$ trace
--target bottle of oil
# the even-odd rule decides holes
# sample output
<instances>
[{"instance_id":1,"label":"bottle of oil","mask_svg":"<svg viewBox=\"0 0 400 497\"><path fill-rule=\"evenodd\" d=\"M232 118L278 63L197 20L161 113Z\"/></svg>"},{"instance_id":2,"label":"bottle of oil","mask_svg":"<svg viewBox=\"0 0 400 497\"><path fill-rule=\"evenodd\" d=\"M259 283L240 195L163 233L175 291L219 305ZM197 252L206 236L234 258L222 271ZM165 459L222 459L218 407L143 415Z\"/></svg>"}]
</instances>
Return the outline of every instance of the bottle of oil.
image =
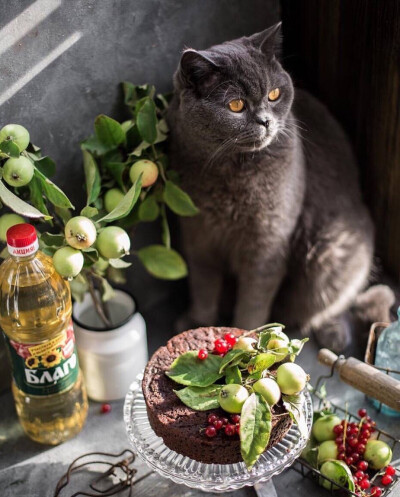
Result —
<instances>
[{"instance_id":1,"label":"bottle of oil","mask_svg":"<svg viewBox=\"0 0 400 497\"><path fill-rule=\"evenodd\" d=\"M72 437L80 431L86 419L88 406L86 393L78 363L71 317L71 298L69 286L54 269L51 258L38 250L38 241L35 229L31 224L17 224L7 231L7 247L10 255L0 267L0 327L4 333L13 369L12 389L18 415L21 423L28 436L37 442L55 445Z\"/></svg>"}]
</instances>

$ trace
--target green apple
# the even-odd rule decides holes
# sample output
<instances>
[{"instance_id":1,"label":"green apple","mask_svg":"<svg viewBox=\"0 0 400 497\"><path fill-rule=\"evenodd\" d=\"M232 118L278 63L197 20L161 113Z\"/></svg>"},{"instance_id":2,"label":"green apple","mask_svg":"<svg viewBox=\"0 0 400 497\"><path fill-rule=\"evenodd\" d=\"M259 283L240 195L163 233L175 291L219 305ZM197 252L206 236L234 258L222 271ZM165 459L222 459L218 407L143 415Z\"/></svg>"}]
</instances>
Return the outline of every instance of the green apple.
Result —
<instances>
[{"instance_id":1,"label":"green apple","mask_svg":"<svg viewBox=\"0 0 400 497\"><path fill-rule=\"evenodd\" d=\"M277 372L277 381L281 391L283 394L290 395L296 394L304 389L308 378L306 373L301 367L294 363L285 363L278 367Z\"/></svg>"},{"instance_id":2,"label":"green apple","mask_svg":"<svg viewBox=\"0 0 400 497\"><path fill-rule=\"evenodd\" d=\"M333 430L334 426L335 426L341 423L341 419L336 415L332 414L333 415L329 415L323 416L316 420L312 428L312 432L314 436L318 442L323 442L329 440L335 440L336 436Z\"/></svg>"},{"instance_id":3,"label":"green apple","mask_svg":"<svg viewBox=\"0 0 400 497\"><path fill-rule=\"evenodd\" d=\"M82 269L84 263L84 259L83 255L80 250L75 249L71 247L63 247L58 249L53 256L53 263L56 270L62 277L67 279L71 279L78 275Z\"/></svg>"},{"instance_id":4,"label":"green apple","mask_svg":"<svg viewBox=\"0 0 400 497\"><path fill-rule=\"evenodd\" d=\"M343 487L351 489L354 488L352 477L350 470L346 464L341 461L327 461L322 464L320 470L321 474L329 478L335 483ZM320 484L328 490L338 490L339 487L331 484L331 482L323 478L320 478Z\"/></svg>"},{"instance_id":5,"label":"green apple","mask_svg":"<svg viewBox=\"0 0 400 497\"><path fill-rule=\"evenodd\" d=\"M270 378L263 378L255 382L253 386L253 390L261 395L267 402L271 407L278 402L281 396L281 392L279 387L277 383L274 379Z\"/></svg>"},{"instance_id":6,"label":"green apple","mask_svg":"<svg viewBox=\"0 0 400 497\"><path fill-rule=\"evenodd\" d=\"M66 223L65 228L65 237L68 244L72 247L76 249L84 249L88 248L93 245L96 240L97 235L95 226L93 222L88 218L84 216L77 216L72 218Z\"/></svg>"},{"instance_id":7,"label":"green apple","mask_svg":"<svg viewBox=\"0 0 400 497\"><path fill-rule=\"evenodd\" d=\"M25 220L20 216L16 214L12 213L6 213L0 217L0 240L4 242L6 242L6 234L8 229L17 224L20 224L25 222Z\"/></svg>"},{"instance_id":8,"label":"green apple","mask_svg":"<svg viewBox=\"0 0 400 497\"><path fill-rule=\"evenodd\" d=\"M276 358L276 362L279 362L283 360L288 354L288 343L285 341L281 339L277 338L272 338L267 344L267 350L268 350L274 353Z\"/></svg>"},{"instance_id":9,"label":"green apple","mask_svg":"<svg viewBox=\"0 0 400 497\"><path fill-rule=\"evenodd\" d=\"M130 247L130 240L126 231L119 227L115 226L109 226L100 231L98 236L96 246L101 256L107 259L117 259L129 253Z\"/></svg>"},{"instance_id":10,"label":"green apple","mask_svg":"<svg viewBox=\"0 0 400 497\"><path fill-rule=\"evenodd\" d=\"M9 140L13 141L18 147L20 152L24 151L27 147L29 145L30 137L28 130L22 126L17 124L9 124L5 126L0 130L0 143L4 141Z\"/></svg>"},{"instance_id":11,"label":"green apple","mask_svg":"<svg viewBox=\"0 0 400 497\"><path fill-rule=\"evenodd\" d=\"M231 413L236 414L240 413L243 405L247 399L249 395L247 389L241 385L237 384L229 384L223 386L220 391L218 400L221 408L227 412Z\"/></svg>"},{"instance_id":12,"label":"green apple","mask_svg":"<svg viewBox=\"0 0 400 497\"><path fill-rule=\"evenodd\" d=\"M233 347L233 349L240 349L249 352L254 352L255 350L253 346L258 342L254 339L249 337L243 337L243 336L238 338L238 340Z\"/></svg>"},{"instance_id":13,"label":"green apple","mask_svg":"<svg viewBox=\"0 0 400 497\"><path fill-rule=\"evenodd\" d=\"M139 160L132 165L129 172L130 178L133 183L138 179L141 173L143 173L142 178L142 187L147 187L153 185L156 181L159 173L157 165L153 162L148 160Z\"/></svg>"},{"instance_id":14,"label":"green apple","mask_svg":"<svg viewBox=\"0 0 400 497\"><path fill-rule=\"evenodd\" d=\"M336 442L333 440L328 440L321 443L318 448L318 463L321 464L326 461L329 460L336 460L338 455L338 452Z\"/></svg>"},{"instance_id":15,"label":"green apple","mask_svg":"<svg viewBox=\"0 0 400 497\"><path fill-rule=\"evenodd\" d=\"M124 197L124 194L120 189L116 188L112 188L105 193L104 198L104 205L105 209L108 213L112 211L120 202Z\"/></svg>"},{"instance_id":16,"label":"green apple","mask_svg":"<svg viewBox=\"0 0 400 497\"><path fill-rule=\"evenodd\" d=\"M392 457L392 451L390 447L384 442L380 440L369 440L366 445L364 456L364 459L369 463L369 467L375 470L379 470L386 466L390 464Z\"/></svg>"},{"instance_id":17,"label":"green apple","mask_svg":"<svg viewBox=\"0 0 400 497\"><path fill-rule=\"evenodd\" d=\"M32 162L26 157L21 156L17 158L9 158L5 163L3 167L3 177L6 182L11 186L17 187L21 187L27 185L31 180L34 174L34 168Z\"/></svg>"}]
</instances>

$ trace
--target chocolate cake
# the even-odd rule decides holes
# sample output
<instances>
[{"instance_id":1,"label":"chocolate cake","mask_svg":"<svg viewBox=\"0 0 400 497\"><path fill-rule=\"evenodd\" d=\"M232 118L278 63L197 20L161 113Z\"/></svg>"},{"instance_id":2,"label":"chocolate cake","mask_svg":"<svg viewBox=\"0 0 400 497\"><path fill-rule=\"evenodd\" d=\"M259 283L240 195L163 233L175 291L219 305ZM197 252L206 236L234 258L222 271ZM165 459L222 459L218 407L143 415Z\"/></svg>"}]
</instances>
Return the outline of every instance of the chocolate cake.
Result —
<instances>
[{"instance_id":1,"label":"chocolate cake","mask_svg":"<svg viewBox=\"0 0 400 497\"><path fill-rule=\"evenodd\" d=\"M184 405L173 391L183 387L166 376L165 372L168 371L175 358L188 351L203 349L212 350L214 342L217 338L222 338L225 333L230 332L239 337L245 331L236 328L212 327L204 327L183 332L169 340L165 346L158 349L149 361L145 370L142 386L150 424L156 434L163 439L166 446L175 451L192 459L205 463L230 464L242 461L239 436L228 436L221 432L214 438L207 438L201 430L206 427L208 417L212 412L222 417L227 415L222 409L203 411L196 411ZM284 437L292 424L292 420L280 401L272 409L272 429L268 448L277 443Z\"/></svg>"}]
</instances>

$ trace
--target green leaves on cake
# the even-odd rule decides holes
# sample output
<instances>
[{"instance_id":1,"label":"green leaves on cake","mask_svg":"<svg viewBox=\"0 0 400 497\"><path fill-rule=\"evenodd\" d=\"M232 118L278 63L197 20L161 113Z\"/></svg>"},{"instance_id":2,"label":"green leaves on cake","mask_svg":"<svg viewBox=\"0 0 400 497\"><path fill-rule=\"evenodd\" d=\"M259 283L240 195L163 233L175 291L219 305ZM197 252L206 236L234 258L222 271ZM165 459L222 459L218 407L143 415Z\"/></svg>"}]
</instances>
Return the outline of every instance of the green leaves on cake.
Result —
<instances>
[{"instance_id":1,"label":"green leaves on cake","mask_svg":"<svg viewBox=\"0 0 400 497\"><path fill-rule=\"evenodd\" d=\"M290 415L303 437L308 437L308 428L304 417L301 392L305 387L309 378L302 368L293 362L308 339L292 340L283 332L284 326L278 323L272 323L246 333L238 337L232 333L226 333L223 338L217 338L214 343L214 350L189 351L177 357L166 374L177 383L186 387L174 390L182 403L194 410L203 411L222 409L228 414L220 418L213 412L208 417L208 426L201 431L209 438L217 436L219 431L224 432L225 436L240 436L241 457L250 471L260 456L267 448L271 434L273 415Z\"/></svg>"}]
</instances>

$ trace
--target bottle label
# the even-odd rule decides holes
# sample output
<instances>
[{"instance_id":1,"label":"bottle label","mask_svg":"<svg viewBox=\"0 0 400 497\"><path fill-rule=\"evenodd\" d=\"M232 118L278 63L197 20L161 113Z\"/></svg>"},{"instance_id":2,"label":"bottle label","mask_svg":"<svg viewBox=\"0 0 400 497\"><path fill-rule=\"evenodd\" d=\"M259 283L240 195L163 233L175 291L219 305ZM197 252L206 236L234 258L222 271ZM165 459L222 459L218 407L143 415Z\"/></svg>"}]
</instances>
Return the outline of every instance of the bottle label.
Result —
<instances>
[{"instance_id":1,"label":"bottle label","mask_svg":"<svg viewBox=\"0 0 400 497\"><path fill-rule=\"evenodd\" d=\"M27 257L31 255L36 252L39 248L39 243L37 238L33 243L27 246L23 247L15 247L8 244L7 243L7 248L10 255L22 257Z\"/></svg>"},{"instance_id":2,"label":"bottle label","mask_svg":"<svg viewBox=\"0 0 400 497\"><path fill-rule=\"evenodd\" d=\"M70 321L68 327L55 337L49 340L38 343L22 343L12 340L5 335L6 344L7 343L13 369L13 377L17 387L26 394L38 396L45 396L58 393L67 389L75 383L77 379L79 371L79 367L72 321Z\"/></svg>"}]
</instances>

